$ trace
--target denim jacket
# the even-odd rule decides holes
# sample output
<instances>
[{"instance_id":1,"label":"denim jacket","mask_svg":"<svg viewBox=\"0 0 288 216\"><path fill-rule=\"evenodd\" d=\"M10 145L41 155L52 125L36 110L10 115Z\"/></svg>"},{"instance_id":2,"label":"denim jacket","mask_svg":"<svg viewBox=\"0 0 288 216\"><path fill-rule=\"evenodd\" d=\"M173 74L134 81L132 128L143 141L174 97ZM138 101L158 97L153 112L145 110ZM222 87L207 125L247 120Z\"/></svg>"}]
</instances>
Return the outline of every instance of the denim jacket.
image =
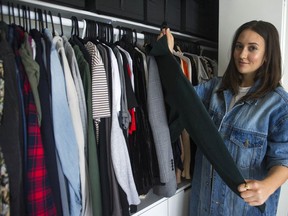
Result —
<instances>
[{"instance_id":1,"label":"denim jacket","mask_svg":"<svg viewBox=\"0 0 288 216\"><path fill-rule=\"evenodd\" d=\"M288 95L282 87L279 87L262 98L236 103L232 109L228 111L231 100L233 96L231 91L227 90L222 93L216 93L221 81L221 78L215 78L194 88L198 94L216 125L228 149L245 179L255 179L260 180L264 179L270 168L276 165L288 166ZM256 208L248 205L243 200L230 190L200 151L197 151L195 159L195 165L192 183L192 188L190 210L190 216L217 215L229 216L258 215L275 216L276 214L280 190L279 188L266 202L266 209L263 214ZM254 86L248 91L254 91Z\"/></svg>"}]
</instances>

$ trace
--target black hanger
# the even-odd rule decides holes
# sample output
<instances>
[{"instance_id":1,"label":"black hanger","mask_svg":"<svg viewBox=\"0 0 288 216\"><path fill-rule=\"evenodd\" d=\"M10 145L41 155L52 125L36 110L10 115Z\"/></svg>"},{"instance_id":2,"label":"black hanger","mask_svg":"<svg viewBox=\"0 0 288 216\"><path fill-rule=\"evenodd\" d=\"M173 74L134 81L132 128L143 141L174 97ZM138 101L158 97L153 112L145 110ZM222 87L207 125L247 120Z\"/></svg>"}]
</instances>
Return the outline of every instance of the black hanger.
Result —
<instances>
[{"instance_id":1,"label":"black hanger","mask_svg":"<svg viewBox=\"0 0 288 216\"><path fill-rule=\"evenodd\" d=\"M133 44L133 30L131 28L123 27L126 38L128 43Z\"/></svg>"},{"instance_id":2,"label":"black hanger","mask_svg":"<svg viewBox=\"0 0 288 216\"><path fill-rule=\"evenodd\" d=\"M47 13L47 12L48 11L44 10L45 23L45 27L47 30L48 26Z\"/></svg>"},{"instance_id":3,"label":"black hanger","mask_svg":"<svg viewBox=\"0 0 288 216\"><path fill-rule=\"evenodd\" d=\"M92 37L97 40L100 39L101 33L101 26L100 28L101 23L94 21L93 22L93 26L92 31L93 29L92 33Z\"/></svg>"},{"instance_id":4,"label":"black hanger","mask_svg":"<svg viewBox=\"0 0 288 216\"><path fill-rule=\"evenodd\" d=\"M93 38L94 37L95 39L96 31L98 31L98 27L95 21L90 20L89 22L90 24L89 25L88 38Z\"/></svg>"},{"instance_id":5,"label":"black hanger","mask_svg":"<svg viewBox=\"0 0 288 216\"><path fill-rule=\"evenodd\" d=\"M50 17L52 28L52 35L55 36L55 30L53 20L52 14L50 10L49 9L48 13Z\"/></svg>"},{"instance_id":6,"label":"black hanger","mask_svg":"<svg viewBox=\"0 0 288 216\"><path fill-rule=\"evenodd\" d=\"M8 12L9 24L11 24L11 20L10 7L10 2L7 3L8 8Z\"/></svg>"},{"instance_id":7,"label":"black hanger","mask_svg":"<svg viewBox=\"0 0 288 216\"><path fill-rule=\"evenodd\" d=\"M28 29L27 16L26 6L24 5L22 5L21 8L23 15L22 19L23 17L23 27L26 32L28 32Z\"/></svg>"},{"instance_id":8,"label":"black hanger","mask_svg":"<svg viewBox=\"0 0 288 216\"><path fill-rule=\"evenodd\" d=\"M97 21L98 31L98 39L102 42L106 42L107 40L106 41L107 37L106 26L104 23L98 22Z\"/></svg>"},{"instance_id":9,"label":"black hanger","mask_svg":"<svg viewBox=\"0 0 288 216\"><path fill-rule=\"evenodd\" d=\"M71 19L72 24L71 27L71 35L72 37L75 33L75 27L74 16L72 16Z\"/></svg>"},{"instance_id":10,"label":"black hanger","mask_svg":"<svg viewBox=\"0 0 288 216\"><path fill-rule=\"evenodd\" d=\"M107 42L108 41L107 38L108 38L107 31L107 27L105 23L98 22L97 25L98 23L98 36L99 40L103 42Z\"/></svg>"},{"instance_id":11,"label":"black hanger","mask_svg":"<svg viewBox=\"0 0 288 216\"><path fill-rule=\"evenodd\" d=\"M135 40L133 44L135 46L137 45L138 39L137 37L137 33L136 29L133 29L132 31L134 34L133 38L135 38Z\"/></svg>"},{"instance_id":12,"label":"black hanger","mask_svg":"<svg viewBox=\"0 0 288 216\"><path fill-rule=\"evenodd\" d=\"M34 24L35 24L34 28L37 29L38 29L37 26L38 15L37 10L38 9L34 8L34 17L35 15Z\"/></svg>"},{"instance_id":13,"label":"black hanger","mask_svg":"<svg viewBox=\"0 0 288 216\"><path fill-rule=\"evenodd\" d=\"M58 14L60 24L61 32L60 36L62 37L63 35L63 29L62 20L60 12Z\"/></svg>"},{"instance_id":14,"label":"black hanger","mask_svg":"<svg viewBox=\"0 0 288 216\"><path fill-rule=\"evenodd\" d=\"M87 39L91 39L95 40L98 39L101 30L100 29L99 23L95 22L97 21L91 20L86 20L87 27L86 30L86 37Z\"/></svg>"},{"instance_id":15,"label":"black hanger","mask_svg":"<svg viewBox=\"0 0 288 216\"><path fill-rule=\"evenodd\" d=\"M109 38L108 42L112 44L113 43L114 35L114 29L112 24L107 24L109 33L110 40Z\"/></svg>"},{"instance_id":16,"label":"black hanger","mask_svg":"<svg viewBox=\"0 0 288 216\"><path fill-rule=\"evenodd\" d=\"M79 27L78 20L76 16L72 16L71 19L72 23L71 36L75 36L79 37Z\"/></svg>"},{"instance_id":17,"label":"black hanger","mask_svg":"<svg viewBox=\"0 0 288 216\"><path fill-rule=\"evenodd\" d=\"M118 41L120 41L122 37L122 27L120 26L115 27L118 29Z\"/></svg>"},{"instance_id":18,"label":"black hanger","mask_svg":"<svg viewBox=\"0 0 288 216\"><path fill-rule=\"evenodd\" d=\"M43 16L42 10L38 8L37 11L38 15L39 29L40 32L43 32L44 29Z\"/></svg>"},{"instance_id":19,"label":"black hanger","mask_svg":"<svg viewBox=\"0 0 288 216\"><path fill-rule=\"evenodd\" d=\"M127 27L123 27L117 26L117 27L119 31L119 39L120 40L116 41L116 44L121 46L122 47L127 47L129 49L133 47L134 46L133 39L133 35L136 30L135 29L134 33L132 29Z\"/></svg>"},{"instance_id":20,"label":"black hanger","mask_svg":"<svg viewBox=\"0 0 288 216\"><path fill-rule=\"evenodd\" d=\"M77 17L75 19L76 23L75 28L76 26L76 36L79 37L79 23Z\"/></svg>"},{"instance_id":21,"label":"black hanger","mask_svg":"<svg viewBox=\"0 0 288 216\"><path fill-rule=\"evenodd\" d=\"M13 22L15 25L16 22L14 10L14 5L12 1L11 5L12 13Z\"/></svg>"},{"instance_id":22,"label":"black hanger","mask_svg":"<svg viewBox=\"0 0 288 216\"><path fill-rule=\"evenodd\" d=\"M20 6L21 5L17 4L18 14L19 26L21 26L21 17L20 10Z\"/></svg>"},{"instance_id":23,"label":"black hanger","mask_svg":"<svg viewBox=\"0 0 288 216\"><path fill-rule=\"evenodd\" d=\"M28 18L29 24L29 32L31 29L31 17L30 12L30 8L28 5L27 10L28 17L27 15Z\"/></svg>"},{"instance_id":24,"label":"black hanger","mask_svg":"<svg viewBox=\"0 0 288 216\"><path fill-rule=\"evenodd\" d=\"M91 28L90 24L91 26L90 20L86 19L86 28L85 37L83 38L88 38L90 33L90 26Z\"/></svg>"},{"instance_id":25,"label":"black hanger","mask_svg":"<svg viewBox=\"0 0 288 216\"><path fill-rule=\"evenodd\" d=\"M87 19L86 20L86 27L85 38L89 38L90 36L91 26L92 28L91 24L91 20Z\"/></svg>"}]
</instances>

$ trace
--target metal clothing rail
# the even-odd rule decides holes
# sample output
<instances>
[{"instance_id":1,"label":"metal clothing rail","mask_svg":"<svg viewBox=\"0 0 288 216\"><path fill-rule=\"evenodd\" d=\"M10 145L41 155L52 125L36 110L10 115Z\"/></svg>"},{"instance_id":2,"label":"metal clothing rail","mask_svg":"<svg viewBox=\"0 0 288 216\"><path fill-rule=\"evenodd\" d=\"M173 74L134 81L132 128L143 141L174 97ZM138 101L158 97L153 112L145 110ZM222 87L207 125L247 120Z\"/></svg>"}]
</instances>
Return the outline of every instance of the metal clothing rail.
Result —
<instances>
[{"instance_id":1,"label":"metal clothing rail","mask_svg":"<svg viewBox=\"0 0 288 216\"><path fill-rule=\"evenodd\" d=\"M18 16L23 17L24 15L23 9L21 8L18 9L16 5L13 6L15 7L10 6L10 9L8 6L4 5L2 5L2 11L4 15L8 15L9 13L9 8L10 10L10 14L11 16L20 17ZM72 27L72 20L67 18L61 17L61 21L60 23L60 18L57 16L53 15L52 14L53 24L61 24L65 26ZM29 17L32 21L33 20L37 19L37 14L32 10L30 10L29 13L30 13ZM78 21L79 27L79 28L83 28L84 26L84 22L82 21ZM50 23L51 23L51 17L49 16L47 16L47 22Z\"/></svg>"},{"instance_id":2,"label":"metal clothing rail","mask_svg":"<svg viewBox=\"0 0 288 216\"><path fill-rule=\"evenodd\" d=\"M160 29L158 27L128 20L100 14L88 11L55 4L50 3L37 0L11 0L8 2L14 3L14 8L13 8L15 16L23 16L21 8L20 10L20 14L18 14L18 9L15 5L23 3L27 6L34 7L38 7L44 10L51 11L52 14L61 13L61 21L58 16L53 15L52 18L53 24L60 24L67 27L72 27L72 21L70 18L72 15L77 17L78 21L78 26L82 31L82 36L84 36L86 28L86 24L85 19L96 20L103 23L111 24L113 27L120 26L136 30L137 34L137 39L144 39L144 34L138 32L148 32L154 34L159 34ZM190 41L194 44L196 42L200 44L203 49L207 49L212 50L216 52L218 47L218 43L199 37L190 35L175 31L172 31L173 35L177 38L185 40L188 42ZM2 5L3 10L3 14L8 14L8 6ZM31 19L37 18L37 16L32 9L30 12ZM113 28L114 35L119 35L119 29ZM47 16L47 22L51 24L51 20L50 16Z\"/></svg>"},{"instance_id":3,"label":"metal clothing rail","mask_svg":"<svg viewBox=\"0 0 288 216\"><path fill-rule=\"evenodd\" d=\"M61 17L53 15L46 15L42 13L43 22L48 22L49 24L54 23L52 24L60 25L68 27L72 27L73 23L71 18L66 18L62 16L64 13L67 17L73 15L77 14L77 17L82 17L82 20L78 20L78 27L82 34L82 38L84 38L85 31L86 27L86 23L85 19L91 19L91 15L90 12L84 11L79 10L58 5L51 4L43 2L35 1L18 1L12 0L9 6L2 4L2 11L3 15L8 15L18 17L23 17L24 15L23 7L17 8L17 4L21 4L21 2L24 2L26 6L30 6L31 10L25 12L29 13L29 19L34 20L39 19L37 12L33 11L33 7L39 7L44 10L56 12L56 8L58 13L61 13ZM109 24L116 23L116 20L113 20L111 17L99 15L94 14L93 18L97 18L97 22L98 21ZM137 32L137 39L144 39L144 34ZM113 27L113 32L114 36L119 34L119 29ZM68 16L68 12L70 12ZM51 21L52 18L52 23Z\"/></svg>"}]
</instances>

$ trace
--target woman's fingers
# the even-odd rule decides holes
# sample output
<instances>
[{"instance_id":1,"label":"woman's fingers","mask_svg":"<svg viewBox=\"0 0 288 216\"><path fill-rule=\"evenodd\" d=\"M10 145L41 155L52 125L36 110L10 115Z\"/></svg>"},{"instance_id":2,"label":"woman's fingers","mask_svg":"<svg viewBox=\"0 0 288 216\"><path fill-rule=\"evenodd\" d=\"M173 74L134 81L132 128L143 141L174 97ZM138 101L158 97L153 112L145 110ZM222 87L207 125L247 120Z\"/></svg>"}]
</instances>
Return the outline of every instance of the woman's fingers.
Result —
<instances>
[{"instance_id":1,"label":"woman's fingers","mask_svg":"<svg viewBox=\"0 0 288 216\"><path fill-rule=\"evenodd\" d=\"M174 45L174 38L169 28L166 29L166 33L168 44L168 46L171 52L172 53L173 53Z\"/></svg>"},{"instance_id":2,"label":"woman's fingers","mask_svg":"<svg viewBox=\"0 0 288 216\"><path fill-rule=\"evenodd\" d=\"M173 53L174 43L174 38L169 28L163 28L157 38L158 41L163 35L166 35L167 39L168 46L171 53Z\"/></svg>"}]
</instances>

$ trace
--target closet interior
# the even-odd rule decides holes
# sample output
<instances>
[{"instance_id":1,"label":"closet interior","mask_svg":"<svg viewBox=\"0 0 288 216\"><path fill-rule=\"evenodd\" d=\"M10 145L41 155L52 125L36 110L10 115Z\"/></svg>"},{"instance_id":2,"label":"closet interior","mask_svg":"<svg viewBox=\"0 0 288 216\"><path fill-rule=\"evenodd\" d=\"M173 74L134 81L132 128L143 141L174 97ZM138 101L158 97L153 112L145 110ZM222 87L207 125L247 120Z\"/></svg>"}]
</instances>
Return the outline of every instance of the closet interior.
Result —
<instances>
[{"instance_id":1,"label":"closet interior","mask_svg":"<svg viewBox=\"0 0 288 216\"><path fill-rule=\"evenodd\" d=\"M0 125L1 189L7 192L1 201L0 214L26 215L93 215L98 216L123 215L145 216L154 215L188 215L188 194L177 200L177 194L188 192L193 172L193 156L196 148L186 131L173 143L169 140L160 140L156 133L162 133L151 125L151 111L150 104L156 103L152 96L153 81L148 70L156 70L147 50L156 40L161 28L167 26L171 29L175 39L174 55L191 85L196 85L217 75L218 41L218 1L163 0L159 1L147 0L85 0L74 0L40 1L36 0L6 1L0 0L1 19L0 32ZM160 153L162 148L166 149L164 154Z\"/></svg>"}]
</instances>

